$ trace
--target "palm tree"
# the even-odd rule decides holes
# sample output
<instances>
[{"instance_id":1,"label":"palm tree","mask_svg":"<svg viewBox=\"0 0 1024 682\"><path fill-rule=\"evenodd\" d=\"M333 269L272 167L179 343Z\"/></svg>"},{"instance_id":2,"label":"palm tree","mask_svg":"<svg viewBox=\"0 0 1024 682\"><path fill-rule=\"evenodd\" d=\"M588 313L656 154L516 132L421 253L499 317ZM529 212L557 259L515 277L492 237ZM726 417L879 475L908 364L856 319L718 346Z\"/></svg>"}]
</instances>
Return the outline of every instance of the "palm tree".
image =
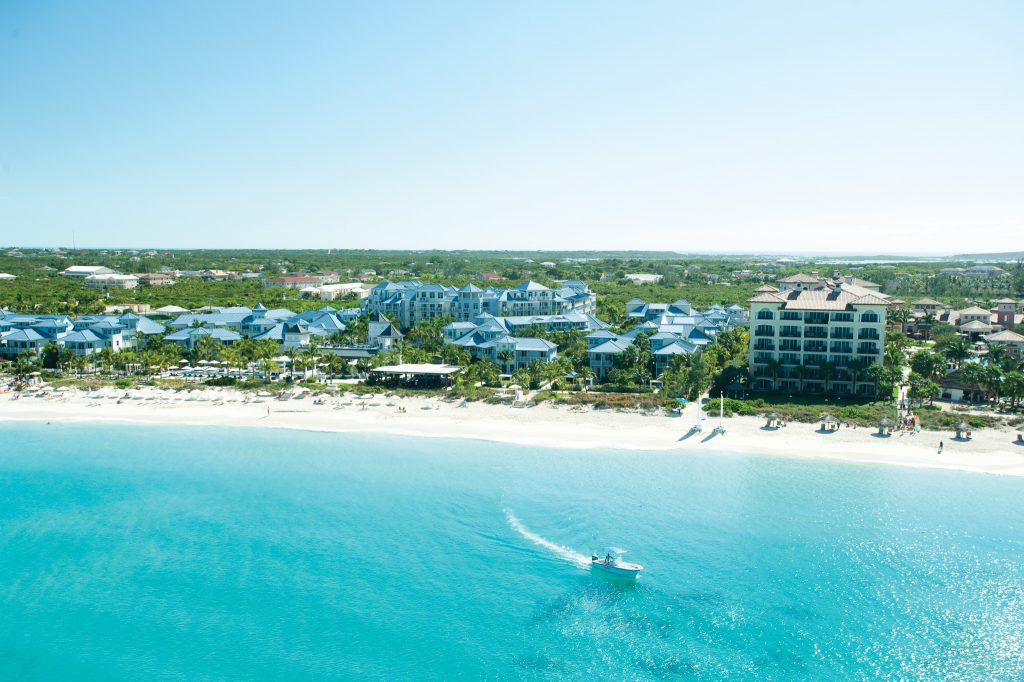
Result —
<instances>
[{"instance_id":1,"label":"palm tree","mask_svg":"<svg viewBox=\"0 0 1024 682\"><path fill-rule=\"evenodd\" d=\"M853 384L856 385L863 377L869 366L869 363L865 360L861 358L855 358L848 363L847 369L850 374Z\"/></svg>"},{"instance_id":2,"label":"palm tree","mask_svg":"<svg viewBox=\"0 0 1024 682\"><path fill-rule=\"evenodd\" d=\"M502 372L506 374L511 371L511 366L515 359L515 356L513 351L506 349L497 353L497 359L501 362L502 368Z\"/></svg>"},{"instance_id":3,"label":"palm tree","mask_svg":"<svg viewBox=\"0 0 1024 682\"><path fill-rule=\"evenodd\" d=\"M766 363L766 370L772 378L772 390L778 390L778 380L783 370L783 366L780 360L773 358Z\"/></svg>"},{"instance_id":4,"label":"palm tree","mask_svg":"<svg viewBox=\"0 0 1024 682\"><path fill-rule=\"evenodd\" d=\"M811 367L807 365L802 364L795 366L794 374L798 381L798 389L801 393L804 388L804 384L807 378L809 378L813 372Z\"/></svg>"},{"instance_id":5,"label":"palm tree","mask_svg":"<svg viewBox=\"0 0 1024 682\"><path fill-rule=\"evenodd\" d=\"M966 388L970 387L972 395L983 392L986 382L986 374L985 370L980 364L974 363L966 363L960 370L960 380L962 385Z\"/></svg>"},{"instance_id":6,"label":"palm tree","mask_svg":"<svg viewBox=\"0 0 1024 682\"><path fill-rule=\"evenodd\" d=\"M890 323L897 323L892 326L901 333L906 332L906 325L911 315L910 309L899 307L890 309L887 313L887 318Z\"/></svg>"},{"instance_id":7,"label":"palm tree","mask_svg":"<svg viewBox=\"0 0 1024 682\"><path fill-rule=\"evenodd\" d=\"M1009 353L1006 347L997 343L993 343L991 344L987 344L988 353L987 358L987 363L1002 368L1006 363L1009 356Z\"/></svg>"},{"instance_id":8,"label":"palm tree","mask_svg":"<svg viewBox=\"0 0 1024 682\"><path fill-rule=\"evenodd\" d=\"M839 369L837 365L831 362L826 361L819 364L819 374L823 380L824 384L824 391L826 396L830 395L831 382L836 376Z\"/></svg>"},{"instance_id":9,"label":"palm tree","mask_svg":"<svg viewBox=\"0 0 1024 682\"><path fill-rule=\"evenodd\" d=\"M956 367L962 366L963 362L971 356L971 346L969 342L962 337L957 337L946 344L942 351L945 357Z\"/></svg>"},{"instance_id":10,"label":"palm tree","mask_svg":"<svg viewBox=\"0 0 1024 682\"><path fill-rule=\"evenodd\" d=\"M1004 377L1003 388L1005 395L1010 398L1012 409L1016 409L1018 403L1024 394L1024 373L1015 371L1011 371Z\"/></svg>"},{"instance_id":11,"label":"palm tree","mask_svg":"<svg viewBox=\"0 0 1024 682\"><path fill-rule=\"evenodd\" d=\"M997 365L991 364L984 366L984 376L983 385L993 401L998 405L1002 390L1003 382L1003 370Z\"/></svg>"},{"instance_id":12,"label":"palm tree","mask_svg":"<svg viewBox=\"0 0 1024 682\"><path fill-rule=\"evenodd\" d=\"M924 325L924 335L925 339L930 339L931 335L931 331L936 319L934 313L931 311L926 311L923 316L919 321L918 325Z\"/></svg>"}]
</instances>

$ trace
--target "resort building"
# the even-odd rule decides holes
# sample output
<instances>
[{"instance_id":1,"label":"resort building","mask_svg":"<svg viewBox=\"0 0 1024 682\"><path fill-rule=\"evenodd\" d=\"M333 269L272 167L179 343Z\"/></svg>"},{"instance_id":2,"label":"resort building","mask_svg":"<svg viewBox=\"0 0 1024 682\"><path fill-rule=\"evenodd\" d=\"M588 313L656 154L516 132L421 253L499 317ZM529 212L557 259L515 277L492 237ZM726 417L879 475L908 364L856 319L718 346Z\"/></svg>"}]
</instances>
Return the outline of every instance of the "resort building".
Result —
<instances>
[{"instance_id":1,"label":"resort building","mask_svg":"<svg viewBox=\"0 0 1024 682\"><path fill-rule=\"evenodd\" d=\"M176 280L172 274L168 273L143 273L135 275L137 276L139 284L146 286L164 286L174 284Z\"/></svg>"},{"instance_id":2,"label":"resort building","mask_svg":"<svg viewBox=\"0 0 1024 682\"><path fill-rule=\"evenodd\" d=\"M195 327L230 330L237 333L242 337L257 340L270 340L278 342L283 348L308 345L311 335L324 338L346 330L346 324L339 319L334 308L326 307L297 314L287 309L268 309L260 303L251 309L246 307L216 308L208 312L184 314L169 322L168 326L179 331Z\"/></svg>"},{"instance_id":3,"label":"resort building","mask_svg":"<svg viewBox=\"0 0 1024 682\"><path fill-rule=\"evenodd\" d=\"M951 325L959 332L973 341L977 341L993 333L1012 328L1024 323L1024 302L1018 302L1012 299L1005 298L996 301L995 307L988 309L976 305L960 310L954 310L950 308L930 309L916 309L914 318L908 322L908 328L916 332L920 332L935 322L939 322ZM930 324L926 318L929 314L932 318Z\"/></svg>"},{"instance_id":4,"label":"resort building","mask_svg":"<svg viewBox=\"0 0 1024 682\"><path fill-rule=\"evenodd\" d=\"M624 275L624 279L628 280L634 284L640 285L643 284L655 284L659 282L663 279L663 275L650 273L628 273Z\"/></svg>"},{"instance_id":5,"label":"resort building","mask_svg":"<svg viewBox=\"0 0 1024 682\"><path fill-rule=\"evenodd\" d=\"M139 279L134 275L129 275L117 273L103 273L90 275L84 278L87 287L104 289L107 288L132 289L136 288L139 283Z\"/></svg>"},{"instance_id":6,"label":"resort building","mask_svg":"<svg viewBox=\"0 0 1024 682\"><path fill-rule=\"evenodd\" d=\"M5 331L0 330L0 358L13 359L25 353L36 355L40 354L49 340L33 329L14 329Z\"/></svg>"},{"instance_id":7,"label":"resort building","mask_svg":"<svg viewBox=\"0 0 1024 682\"><path fill-rule=\"evenodd\" d=\"M415 280L402 282L384 281L373 288L363 307L367 312L385 314L401 328L406 329L422 321L450 315L457 321L470 321L484 313L497 317L540 316L563 314L572 312L593 315L596 309L596 298L583 281L570 280L555 290L530 280L512 289L480 288L470 283L460 288L435 284L425 284Z\"/></svg>"},{"instance_id":8,"label":"resort building","mask_svg":"<svg viewBox=\"0 0 1024 682\"><path fill-rule=\"evenodd\" d=\"M266 287L277 287L289 289L300 289L319 286L322 282L318 277L312 276L283 276L281 277L270 278L265 281Z\"/></svg>"},{"instance_id":9,"label":"resort building","mask_svg":"<svg viewBox=\"0 0 1024 682\"><path fill-rule=\"evenodd\" d=\"M989 346L998 345L1004 346L1010 352L1019 356L1024 355L1024 336L1008 329L983 337L985 341Z\"/></svg>"},{"instance_id":10,"label":"resort building","mask_svg":"<svg viewBox=\"0 0 1024 682\"><path fill-rule=\"evenodd\" d=\"M787 278L785 290L767 286L759 287L750 301L750 330L749 363L755 390L822 393L827 391L839 394L872 394L876 388L867 379L866 367L882 363L886 329L886 310L891 303L886 296L845 281L830 281L804 276Z\"/></svg>"},{"instance_id":11,"label":"resort building","mask_svg":"<svg viewBox=\"0 0 1024 682\"><path fill-rule=\"evenodd\" d=\"M90 276L109 274L114 274L115 270L101 266L72 266L61 272L61 275L68 277L84 279Z\"/></svg>"},{"instance_id":12,"label":"resort building","mask_svg":"<svg viewBox=\"0 0 1024 682\"><path fill-rule=\"evenodd\" d=\"M443 331L444 343L466 348L474 358L490 360L507 374L526 367L536 361L547 363L553 361L557 356L557 345L541 338L515 337L511 329L515 328L507 323L507 318L497 318L485 313L471 322L456 322L445 327Z\"/></svg>"},{"instance_id":13,"label":"resort building","mask_svg":"<svg viewBox=\"0 0 1024 682\"><path fill-rule=\"evenodd\" d=\"M654 376L659 377L668 369L676 356L691 354L715 342L718 333L744 326L748 323L748 312L740 306L729 306L713 305L705 311L699 311L683 299L670 304L648 303L638 299L632 299L626 303L627 317L641 323L620 336L605 329L587 335L588 353L588 364L597 381L603 381L615 366L617 357L627 349L641 332L648 335L654 360Z\"/></svg>"},{"instance_id":14,"label":"resort building","mask_svg":"<svg viewBox=\"0 0 1024 682\"><path fill-rule=\"evenodd\" d=\"M50 342L71 350L77 355L89 355L105 348L116 352L126 348L134 348L143 344L146 338L162 333L166 330L164 326L148 318L131 313L117 315L84 315L73 320L67 315L39 315L14 313L9 311L0 311L0 355L12 357L26 351L37 353ZM10 336L9 332L26 332Z\"/></svg>"},{"instance_id":15,"label":"resort building","mask_svg":"<svg viewBox=\"0 0 1024 682\"><path fill-rule=\"evenodd\" d=\"M335 300L341 298L349 298L362 300L369 296L370 291L370 287L364 283L360 282L353 282L351 283L331 283L313 286L305 287L300 290L301 298L308 298L312 299L317 298L321 300Z\"/></svg>"},{"instance_id":16,"label":"resort building","mask_svg":"<svg viewBox=\"0 0 1024 682\"><path fill-rule=\"evenodd\" d=\"M179 344L187 351L193 350L201 338L209 338L221 344L230 344L242 339L240 334L232 330L224 328L189 327L172 333L164 337L165 341Z\"/></svg>"},{"instance_id":17,"label":"resort building","mask_svg":"<svg viewBox=\"0 0 1024 682\"><path fill-rule=\"evenodd\" d=\"M12 281L18 279L15 275L8 273L0 273L0 281Z\"/></svg>"}]
</instances>

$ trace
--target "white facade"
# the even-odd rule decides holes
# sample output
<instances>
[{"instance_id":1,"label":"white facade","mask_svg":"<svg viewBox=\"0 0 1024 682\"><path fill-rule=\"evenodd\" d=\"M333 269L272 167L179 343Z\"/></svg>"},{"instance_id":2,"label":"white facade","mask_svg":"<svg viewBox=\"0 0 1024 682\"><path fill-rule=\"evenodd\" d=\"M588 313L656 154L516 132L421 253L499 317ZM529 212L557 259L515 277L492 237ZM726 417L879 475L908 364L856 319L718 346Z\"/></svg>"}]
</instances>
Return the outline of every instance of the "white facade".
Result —
<instances>
[{"instance_id":1,"label":"white facade","mask_svg":"<svg viewBox=\"0 0 1024 682\"><path fill-rule=\"evenodd\" d=\"M139 280L137 276L114 273L106 273L87 276L85 279L86 286L93 288L110 288L133 289L138 286Z\"/></svg>"},{"instance_id":2,"label":"white facade","mask_svg":"<svg viewBox=\"0 0 1024 682\"><path fill-rule=\"evenodd\" d=\"M851 285L849 292L840 285L833 288L806 289L795 288L782 292L763 286L750 301L750 331L749 362L755 389L819 393L827 391L838 394L871 394L875 387L867 378L866 367L882 363L886 329L886 309L890 303L883 297ZM831 375L821 370L831 366Z\"/></svg>"}]
</instances>

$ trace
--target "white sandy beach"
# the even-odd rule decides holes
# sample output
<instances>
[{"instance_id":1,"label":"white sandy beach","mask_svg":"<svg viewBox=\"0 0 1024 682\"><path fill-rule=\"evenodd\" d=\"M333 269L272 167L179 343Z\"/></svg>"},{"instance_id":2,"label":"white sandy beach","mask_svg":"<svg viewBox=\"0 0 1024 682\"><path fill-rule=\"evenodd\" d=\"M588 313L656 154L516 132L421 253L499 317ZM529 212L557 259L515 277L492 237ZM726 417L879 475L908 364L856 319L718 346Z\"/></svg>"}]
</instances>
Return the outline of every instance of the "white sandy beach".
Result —
<instances>
[{"instance_id":1,"label":"white sandy beach","mask_svg":"<svg viewBox=\"0 0 1024 682\"><path fill-rule=\"evenodd\" d=\"M351 395L317 405L311 397L283 401L268 397L244 404L242 394L230 391L205 394L218 400L191 400L169 391L137 392L137 398L98 397L74 390L43 398L24 395L13 401L10 394L0 396L0 419L75 422L109 422L300 429L342 432L372 432L423 437L457 437L551 447L675 450L682 454L702 450L891 464L903 466L952 469L1024 477L1024 446L1015 444L1016 431L987 429L976 431L971 441L954 441L950 432L933 432L877 437L875 428L843 428L831 433L819 433L817 424L792 423L778 430L765 430L763 418L737 417L725 420L726 435L712 435L717 418L707 420L703 433L688 434L697 417L697 406L691 405L682 416L648 415L542 404L527 408L471 403L462 405L432 399L375 397L363 401ZM939 441L944 441L944 452L937 453Z\"/></svg>"}]
</instances>

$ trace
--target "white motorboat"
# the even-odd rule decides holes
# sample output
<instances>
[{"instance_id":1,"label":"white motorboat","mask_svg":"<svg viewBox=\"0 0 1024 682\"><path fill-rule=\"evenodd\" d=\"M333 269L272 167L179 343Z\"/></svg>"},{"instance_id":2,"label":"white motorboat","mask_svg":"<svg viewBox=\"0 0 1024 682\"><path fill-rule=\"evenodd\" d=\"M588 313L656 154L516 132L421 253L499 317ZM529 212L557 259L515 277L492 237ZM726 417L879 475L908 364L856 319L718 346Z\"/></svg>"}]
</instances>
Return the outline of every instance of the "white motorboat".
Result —
<instances>
[{"instance_id":1,"label":"white motorboat","mask_svg":"<svg viewBox=\"0 0 1024 682\"><path fill-rule=\"evenodd\" d=\"M591 558L591 564L592 568L623 577L636 578L643 569L641 565L623 561L620 556L627 551L616 547L610 547L605 549L605 555L603 558L593 554Z\"/></svg>"}]
</instances>

